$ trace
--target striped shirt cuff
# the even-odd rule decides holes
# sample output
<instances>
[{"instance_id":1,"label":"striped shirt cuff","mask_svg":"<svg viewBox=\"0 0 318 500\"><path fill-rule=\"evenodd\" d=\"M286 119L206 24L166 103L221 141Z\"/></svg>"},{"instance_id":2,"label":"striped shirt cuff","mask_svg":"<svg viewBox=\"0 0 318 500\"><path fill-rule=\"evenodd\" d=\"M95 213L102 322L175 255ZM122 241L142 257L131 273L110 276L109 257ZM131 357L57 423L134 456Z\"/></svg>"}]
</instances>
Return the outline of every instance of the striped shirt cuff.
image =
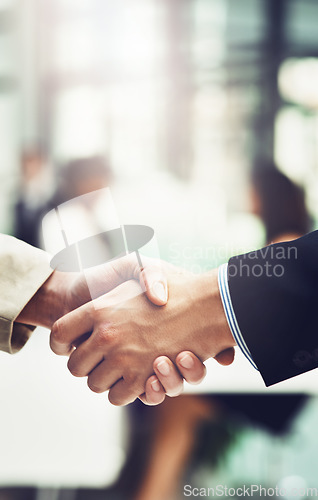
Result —
<instances>
[{"instance_id":1,"label":"striped shirt cuff","mask_svg":"<svg viewBox=\"0 0 318 500\"><path fill-rule=\"evenodd\" d=\"M233 308L230 296L228 282L228 265L227 263L220 266L218 272L218 281L221 298L227 320L228 323L233 336L237 344L245 356L256 370L258 369L245 342L237 322L235 314Z\"/></svg>"}]
</instances>

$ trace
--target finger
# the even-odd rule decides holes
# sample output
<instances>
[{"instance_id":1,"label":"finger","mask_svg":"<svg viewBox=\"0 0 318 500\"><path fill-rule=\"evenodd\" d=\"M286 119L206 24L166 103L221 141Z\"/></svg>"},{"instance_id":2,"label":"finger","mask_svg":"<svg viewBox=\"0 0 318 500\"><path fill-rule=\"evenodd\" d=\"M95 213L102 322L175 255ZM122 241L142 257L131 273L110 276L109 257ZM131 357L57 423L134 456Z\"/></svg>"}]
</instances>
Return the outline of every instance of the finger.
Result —
<instances>
[{"instance_id":1,"label":"finger","mask_svg":"<svg viewBox=\"0 0 318 500\"><path fill-rule=\"evenodd\" d=\"M93 342L86 341L73 351L70 356L68 362L68 368L72 375L76 377L84 377L89 375L103 360L103 354L99 350L95 348Z\"/></svg>"},{"instance_id":2,"label":"finger","mask_svg":"<svg viewBox=\"0 0 318 500\"><path fill-rule=\"evenodd\" d=\"M76 283L76 291L82 292L83 300L88 301L111 291L124 282L133 279L138 279L140 272L140 267L136 257L132 255L128 255L107 263L85 270L79 277Z\"/></svg>"},{"instance_id":3,"label":"finger","mask_svg":"<svg viewBox=\"0 0 318 500\"><path fill-rule=\"evenodd\" d=\"M234 360L235 355L235 351L233 347L230 348L225 350L220 353L213 358L220 364L226 366L230 365Z\"/></svg>"},{"instance_id":4,"label":"finger","mask_svg":"<svg viewBox=\"0 0 318 500\"><path fill-rule=\"evenodd\" d=\"M128 382L122 378L110 388L108 396L110 403L116 406L122 406L127 405L135 401L139 396L142 391L138 385L135 385L130 382Z\"/></svg>"},{"instance_id":5,"label":"finger","mask_svg":"<svg viewBox=\"0 0 318 500\"><path fill-rule=\"evenodd\" d=\"M71 355L68 363L68 367L71 373L75 376L83 377L90 373L107 357L112 344L113 334L110 324L106 322L102 324L98 325L88 339L79 346ZM113 367L113 363L108 360L108 371L116 373L118 370L118 365ZM105 310L102 310L103 316ZM115 379L112 383L116 381ZM108 386L106 390L110 387Z\"/></svg>"},{"instance_id":6,"label":"finger","mask_svg":"<svg viewBox=\"0 0 318 500\"><path fill-rule=\"evenodd\" d=\"M122 373L118 367L118 365L114 367L111 363L104 360L96 367L89 373L87 382L88 386L93 392L100 393L104 392L108 390L117 383L122 378Z\"/></svg>"},{"instance_id":7,"label":"finger","mask_svg":"<svg viewBox=\"0 0 318 500\"><path fill-rule=\"evenodd\" d=\"M150 301L156 305L163 306L167 301L168 291L167 280L158 260L142 257L142 270L136 256L132 255L128 255L115 261L87 270L78 278L76 285L76 289L81 298L80 303L88 302L91 298L96 298L114 289L122 283L131 279L135 279L139 281L140 285Z\"/></svg>"},{"instance_id":8,"label":"finger","mask_svg":"<svg viewBox=\"0 0 318 500\"><path fill-rule=\"evenodd\" d=\"M146 294L148 299L154 304L159 306L166 305L168 298L168 290L167 279L160 267L156 266L147 265L140 273L139 278L140 283Z\"/></svg>"},{"instance_id":9,"label":"finger","mask_svg":"<svg viewBox=\"0 0 318 500\"><path fill-rule=\"evenodd\" d=\"M155 372L167 395L174 397L180 395L183 391L183 379L178 371L174 365L169 358L164 356L159 356L154 362L153 367Z\"/></svg>"},{"instance_id":10,"label":"finger","mask_svg":"<svg viewBox=\"0 0 318 500\"><path fill-rule=\"evenodd\" d=\"M92 331L94 326L94 322L92 313L93 311L93 303L88 303L72 311L54 323L50 337L50 347L55 354L62 355L68 355L72 350L72 346L83 335Z\"/></svg>"},{"instance_id":11,"label":"finger","mask_svg":"<svg viewBox=\"0 0 318 500\"><path fill-rule=\"evenodd\" d=\"M155 375L148 378L145 388L145 393L139 396L139 399L146 405L152 406L157 405L161 403L165 400L165 391L158 379Z\"/></svg>"},{"instance_id":12,"label":"finger","mask_svg":"<svg viewBox=\"0 0 318 500\"><path fill-rule=\"evenodd\" d=\"M176 363L179 370L182 375L186 381L190 384L195 385L200 383L205 378L206 372L206 367L199 358L189 351L186 351L179 354L176 359Z\"/></svg>"}]
</instances>

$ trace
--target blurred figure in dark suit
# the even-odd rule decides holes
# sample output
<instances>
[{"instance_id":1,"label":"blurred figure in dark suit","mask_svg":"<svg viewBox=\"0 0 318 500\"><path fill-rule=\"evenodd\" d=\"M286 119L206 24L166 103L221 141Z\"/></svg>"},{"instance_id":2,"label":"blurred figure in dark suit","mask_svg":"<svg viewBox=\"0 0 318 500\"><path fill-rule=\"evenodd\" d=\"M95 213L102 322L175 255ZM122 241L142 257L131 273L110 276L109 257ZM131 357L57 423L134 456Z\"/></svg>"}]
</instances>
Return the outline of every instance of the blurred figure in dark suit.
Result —
<instances>
[{"instance_id":1,"label":"blurred figure in dark suit","mask_svg":"<svg viewBox=\"0 0 318 500\"><path fill-rule=\"evenodd\" d=\"M110 186L113 178L112 170L107 159L102 156L97 155L88 157L72 159L59 169L57 179L57 186L54 194L50 201L48 208L54 208L67 201L98 190Z\"/></svg>"},{"instance_id":2,"label":"blurred figure in dark suit","mask_svg":"<svg viewBox=\"0 0 318 500\"><path fill-rule=\"evenodd\" d=\"M18 200L15 206L14 229L14 236L34 246L42 247L42 219L47 212L67 201L80 196L109 186L112 179L112 172L107 160L101 156L96 156L74 159L59 168L58 172L53 176L43 154L37 149L23 153L21 160L21 172L22 176Z\"/></svg>"},{"instance_id":3,"label":"blurred figure in dark suit","mask_svg":"<svg viewBox=\"0 0 318 500\"><path fill-rule=\"evenodd\" d=\"M47 203L54 190L54 184L50 169L46 157L40 148L34 148L23 152L21 156L21 177L17 201L14 210L14 236L33 246L40 247L39 229L43 215L44 215Z\"/></svg>"},{"instance_id":4,"label":"blurred figure in dark suit","mask_svg":"<svg viewBox=\"0 0 318 500\"><path fill-rule=\"evenodd\" d=\"M307 210L305 200L305 194L303 188L296 184L272 164L261 162L253 171L251 177L251 211L261 219L264 225L266 236L266 244L292 240L300 237L309 232L312 228L312 221Z\"/></svg>"}]
</instances>

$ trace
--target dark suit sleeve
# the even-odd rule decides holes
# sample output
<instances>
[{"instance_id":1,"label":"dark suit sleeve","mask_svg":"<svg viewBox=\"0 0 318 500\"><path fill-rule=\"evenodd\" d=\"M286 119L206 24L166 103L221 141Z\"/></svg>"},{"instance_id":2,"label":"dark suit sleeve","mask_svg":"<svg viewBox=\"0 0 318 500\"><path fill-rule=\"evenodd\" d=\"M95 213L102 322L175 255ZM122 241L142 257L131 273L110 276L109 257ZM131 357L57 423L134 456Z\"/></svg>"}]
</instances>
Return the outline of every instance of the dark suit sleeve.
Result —
<instances>
[{"instance_id":1,"label":"dark suit sleeve","mask_svg":"<svg viewBox=\"0 0 318 500\"><path fill-rule=\"evenodd\" d=\"M267 386L289 378L318 367L318 230L294 241L272 245L260 250L231 258L229 262L228 271L229 289L233 307L241 332Z\"/></svg>"}]
</instances>

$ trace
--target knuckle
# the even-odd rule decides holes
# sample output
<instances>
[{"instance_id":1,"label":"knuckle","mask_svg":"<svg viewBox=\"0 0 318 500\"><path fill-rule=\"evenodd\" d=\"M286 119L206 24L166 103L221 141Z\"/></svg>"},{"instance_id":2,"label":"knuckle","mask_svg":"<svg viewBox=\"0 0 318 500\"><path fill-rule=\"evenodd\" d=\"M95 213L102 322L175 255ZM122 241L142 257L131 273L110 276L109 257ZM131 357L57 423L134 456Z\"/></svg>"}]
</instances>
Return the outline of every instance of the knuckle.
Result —
<instances>
[{"instance_id":1,"label":"knuckle","mask_svg":"<svg viewBox=\"0 0 318 500\"><path fill-rule=\"evenodd\" d=\"M55 322L52 327L51 334L52 340L57 343L63 343L64 339L64 329L63 318L61 318Z\"/></svg>"},{"instance_id":2,"label":"knuckle","mask_svg":"<svg viewBox=\"0 0 318 500\"><path fill-rule=\"evenodd\" d=\"M71 358L70 358L68 362L68 369L73 376L76 377L83 377L86 375L81 368L78 363Z\"/></svg>"},{"instance_id":3,"label":"knuckle","mask_svg":"<svg viewBox=\"0 0 318 500\"><path fill-rule=\"evenodd\" d=\"M96 329L95 333L94 338L96 345L100 348L110 344L114 338L114 333L109 327L106 323L105 325L101 325Z\"/></svg>"},{"instance_id":4,"label":"knuckle","mask_svg":"<svg viewBox=\"0 0 318 500\"><path fill-rule=\"evenodd\" d=\"M93 381L88 378L87 384L90 390L95 393L99 393L98 394L106 391L107 390L103 388L97 384Z\"/></svg>"},{"instance_id":5,"label":"knuckle","mask_svg":"<svg viewBox=\"0 0 318 500\"><path fill-rule=\"evenodd\" d=\"M60 355L65 354L60 350L62 349L59 349L55 343L53 338L51 334L50 339L50 347L53 353L57 355Z\"/></svg>"},{"instance_id":6,"label":"knuckle","mask_svg":"<svg viewBox=\"0 0 318 500\"><path fill-rule=\"evenodd\" d=\"M112 391L109 391L108 398L110 403L115 406L121 406L125 403L124 402L123 398L119 396L119 395Z\"/></svg>"},{"instance_id":7,"label":"knuckle","mask_svg":"<svg viewBox=\"0 0 318 500\"><path fill-rule=\"evenodd\" d=\"M81 372L81 371L76 368L72 368L74 367L70 368L69 369L70 373L75 377L77 378L81 378L85 376L85 374Z\"/></svg>"},{"instance_id":8,"label":"knuckle","mask_svg":"<svg viewBox=\"0 0 318 500\"><path fill-rule=\"evenodd\" d=\"M108 398L111 404L115 406L122 406L127 405L135 401L138 397L143 391L141 391L135 387L127 386L126 380L125 383L119 387L115 387L109 390Z\"/></svg>"}]
</instances>

